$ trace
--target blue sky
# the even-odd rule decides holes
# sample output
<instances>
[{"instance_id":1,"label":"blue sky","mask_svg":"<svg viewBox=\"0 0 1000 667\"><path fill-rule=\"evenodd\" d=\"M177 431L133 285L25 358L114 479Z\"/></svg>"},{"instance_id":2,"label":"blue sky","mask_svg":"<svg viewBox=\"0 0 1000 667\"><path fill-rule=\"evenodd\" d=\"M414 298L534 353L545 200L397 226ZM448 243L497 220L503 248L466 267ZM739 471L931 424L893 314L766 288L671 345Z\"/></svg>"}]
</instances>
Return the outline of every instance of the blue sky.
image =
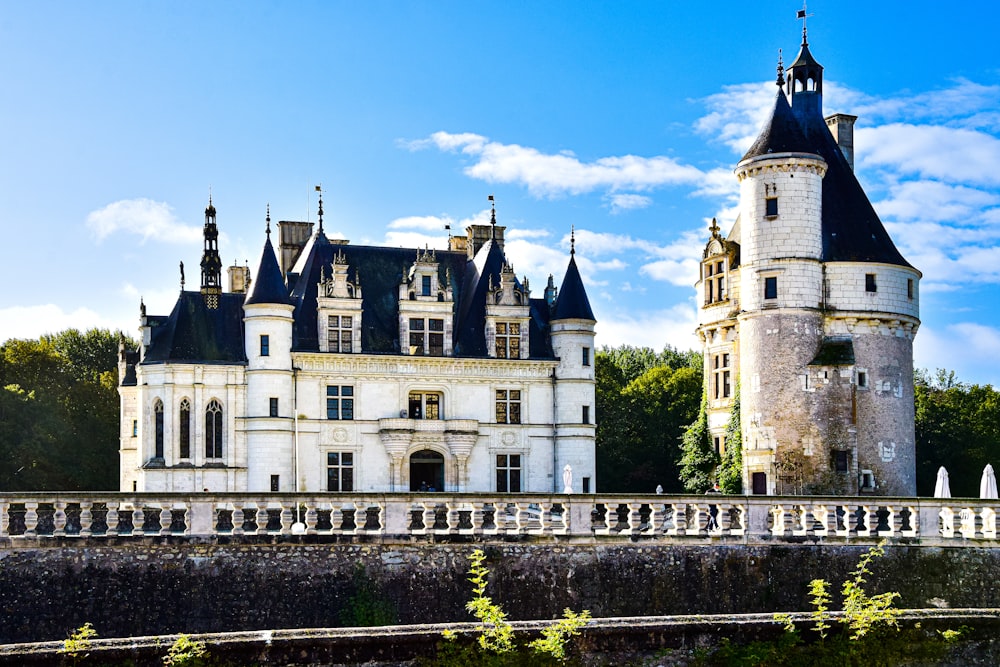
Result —
<instances>
[{"instance_id":1,"label":"blue sky","mask_svg":"<svg viewBox=\"0 0 1000 667\"><path fill-rule=\"evenodd\" d=\"M0 18L0 209L5 237L0 265L0 340L97 325L136 332L140 296L153 314L169 313L179 288L178 261L185 261L189 288L197 288L203 214L210 189L218 212L224 263L258 263L267 203L274 219L315 220L315 184L324 185L327 232L355 243L445 246L447 223L457 230L488 215L487 195L495 194L499 223L508 226L508 256L539 294L549 272L560 281L568 259L570 227L577 227L577 255L597 317L599 344L694 347L694 281L710 218L732 225L737 184L731 171L768 113L779 47L789 63L798 51L800 2L777 0L765 3L583 2L7 3ZM815 0L808 7L811 51L825 67L825 111L856 114L857 173L904 256L922 272L922 324L915 345L917 367L953 369L967 382L1000 384L1000 59L988 35L1000 20L994 3L966 3L959 12L931 2L885 3Z\"/></svg>"}]
</instances>

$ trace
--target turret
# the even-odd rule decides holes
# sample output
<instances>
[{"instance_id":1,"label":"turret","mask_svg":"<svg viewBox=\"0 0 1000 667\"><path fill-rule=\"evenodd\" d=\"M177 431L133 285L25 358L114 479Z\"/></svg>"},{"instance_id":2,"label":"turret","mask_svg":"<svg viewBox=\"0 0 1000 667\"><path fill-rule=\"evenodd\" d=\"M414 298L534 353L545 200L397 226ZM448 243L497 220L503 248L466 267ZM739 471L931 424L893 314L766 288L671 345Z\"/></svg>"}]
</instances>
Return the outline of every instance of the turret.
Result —
<instances>
[{"instance_id":1,"label":"turret","mask_svg":"<svg viewBox=\"0 0 1000 667\"><path fill-rule=\"evenodd\" d=\"M210 197L208 206L205 210L205 221L203 231L204 243L203 254L201 262L201 292L209 309L214 309L218 307L218 298L222 291L221 275L222 263L218 248L218 231L216 221L216 210Z\"/></svg>"}]
</instances>

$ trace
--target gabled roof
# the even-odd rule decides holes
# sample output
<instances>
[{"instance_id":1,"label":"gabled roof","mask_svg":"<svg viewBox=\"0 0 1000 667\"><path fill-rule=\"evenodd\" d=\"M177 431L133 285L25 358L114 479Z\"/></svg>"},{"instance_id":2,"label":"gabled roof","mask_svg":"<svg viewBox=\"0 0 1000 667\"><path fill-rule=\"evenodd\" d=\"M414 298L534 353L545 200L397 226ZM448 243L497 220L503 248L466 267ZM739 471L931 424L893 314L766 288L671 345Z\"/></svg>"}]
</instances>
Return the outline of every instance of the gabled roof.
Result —
<instances>
[{"instance_id":1,"label":"gabled roof","mask_svg":"<svg viewBox=\"0 0 1000 667\"><path fill-rule=\"evenodd\" d=\"M200 292L184 291L180 295L170 315L165 318L155 317L156 325L151 330L151 341L145 352L143 364L162 362L219 363L246 363L243 324L243 294L224 293L218 296L218 308L207 308L204 297Z\"/></svg>"},{"instance_id":2,"label":"gabled roof","mask_svg":"<svg viewBox=\"0 0 1000 667\"><path fill-rule=\"evenodd\" d=\"M253 283L251 292L246 299L245 304L289 304L290 300L287 293L287 289L272 246L269 233L268 233L258 270L256 279Z\"/></svg>"},{"instance_id":3,"label":"gabled roof","mask_svg":"<svg viewBox=\"0 0 1000 667\"><path fill-rule=\"evenodd\" d=\"M565 275L559 290L554 311L551 320L574 319L595 320L575 259L575 255L571 253L570 261Z\"/></svg>"}]
</instances>

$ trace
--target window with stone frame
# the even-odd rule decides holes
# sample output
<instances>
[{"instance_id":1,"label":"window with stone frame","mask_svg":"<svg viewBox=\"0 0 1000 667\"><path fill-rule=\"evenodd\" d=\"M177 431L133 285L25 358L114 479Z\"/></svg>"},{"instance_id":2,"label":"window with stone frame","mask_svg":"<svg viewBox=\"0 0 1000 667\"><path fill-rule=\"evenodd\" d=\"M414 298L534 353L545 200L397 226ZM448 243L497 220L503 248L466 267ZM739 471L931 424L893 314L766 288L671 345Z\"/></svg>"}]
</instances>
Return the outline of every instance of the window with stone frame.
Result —
<instances>
[{"instance_id":1,"label":"window with stone frame","mask_svg":"<svg viewBox=\"0 0 1000 667\"><path fill-rule=\"evenodd\" d=\"M444 319L438 318L409 318L409 354L417 356L444 356Z\"/></svg>"},{"instance_id":2,"label":"window with stone frame","mask_svg":"<svg viewBox=\"0 0 1000 667\"><path fill-rule=\"evenodd\" d=\"M279 417L279 399L276 397L269 397L269 417Z\"/></svg>"},{"instance_id":3,"label":"window with stone frame","mask_svg":"<svg viewBox=\"0 0 1000 667\"><path fill-rule=\"evenodd\" d=\"M327 420L353 420L354 414L354 401L353 386L349 385L327 385Z\"/></svg>"},{"instance_id":4,"label":"window with stone frame","mask_svg":"<svg viewBox=\"0 0 1000 667\"><path fill-rule=\"evenodd\" d=\"M765 200L765 217L770 218L777 217L778 213L778 197L766 197Z\"/></svg>"},{"instance_id":5,"label":"window with stone frame","mask_svg":"<svg viewBox=\"0 0 1000 667\"><path fill-rule=\"evenodd\" d=\"M260 337L260 356L269 356L269 335L263 333Z\"/></svg>"},{"instance_id":6,"label":"window with stone frame","mask_svg":"<svg viewBox=\"0 0 1000 667\"><path fill-rule=\"evenodd\" d=\"M153 407L154 415L154 458L163 459L164 455L164 407L162 401L157 399Z\"/></svg>"},{"instance_id":7,"label":"window with stone frame","mask_svg":"<svg viewBox=\"0 0 1000 667\"><path fill-rule=\"evenodd\" d=\"M876 274L872 273L866 273L865 276L865 288L866 292L873 293L877 292Z\"/></svg>"},{"instance_id":8,"label":"window with stone frame","mask_svg":"<svg viewBox=\"0 0 1000 667\"><path fill-rule=\"evenodd\" d=\"M415 391L408 394L408 415L410 419L420 419L435 420L443 418L441 409L442 405L441 394L436 392L425 392Z\"/></svg>"},{"instance_id":9,"label":"window with stone frame","mask_svg":"<svg viewBox=\"0 0 1000 667\"><path fill-rule=\"evenodd\" d=\"M186 398L181 401L179 409L178 450L178 457L181 459L191 459L191 404Z\"/></svg>"},{"instance_id":10,"label":"window with stone frame","mask_svg":"<svg viewBox=\"0 0 1000 667\"><path fill-rule=\"evenodd\" d=\"M519 322L497 321L495 327L496 327L495 338L495 354L496 358L507 359L520 359L520 351L521 325Z\"/></svg>"},{"instance_id":11,"label":"window with stone frame","mask_svg":"<svg viewBox=\"0 0 1000 667\"><path fill-rule=\"evenodd\" d=\"M207 459L221 459L223 456L223 411L221 403L214 398L207 406L205 414L205 455Z\"/></svg>"},{"instance_id":12,"label":"window with stone frame","mask_svg":"<svg viewBox=\"0 0 1000 667\"><path fill-rule=\"evenodd\" d=\"M327 492L349 492L354 490L354 475L353 452L327 452Z\"/></svg>"},{"instance_id":13,"label":"window with stone frame","mask_svg":"<svg viewBox=\"0 0 1000 667\"><path fill-rule=\"evenodd\" d=\"M764 278L764 300L770 300L777 299L778 295L778 291L777 276L768 276Z\"/></svg>"},{"instance_id":14,"label":"window with stone frame","mask_svg":"<svg viewBox=\"0 0 1000 667\"><path fill-rule=\"evenodd\" d=\"M500 389L496 391L496 422L499 424L521 424L521 391L512 389Z\"/></svg>"},{"instance_id":15,"label":"window with stone frame","mask_svg":"<svg viewBox=\"0 0 1000 667\"><path fill-rule=\"evenodd\" d=\"M726 281L727 263L724 257L721 259L712 259L704 263L704 269L705 303L710 304L720 302L726 300Z\"/></svg>"},{"instance_id":16,"label":"window with stone frame","mask_svg":"<svg viewBox=\"0 0 1000 667\"><path fill-rule=\"evenodd\" d=\"M349 315L328 315L327 335L328 352L341 353L349 353L353 352L353 329L354 317Z\"/></svg>"},{"instance_id":17,"label":"window with stone frame","mask_svg":"<svg viewBox=\"0 0 1000 667\"><path fill-rule=\"evenodd\" d=\"M730 362L730 354L727 352L712 354L712 373L713 399L722 399L729 398L732 393L731 373Z\"/></svg>"},{"instance_id":18,"label":"window with stone frame","mask_svg":"<svg viewBox=\"0 0 1000 667\"><path fill-rule=\"evenodd\" d=\"M521 475L522 473L520 454L498 454L496 457L496 491L502 493L517 493L522 491Z\"/></svg>"},{"instance_id":19,"label":"window with stone frame","mask_svg":"<svg viewBox=\"0 0 1000 667\"><path fill-rule=\"evenodd\" d=\"M843 474L849 472L849 452L845 450L836 450L832 452L834 472Z\"/></svg>"}]
</instances>

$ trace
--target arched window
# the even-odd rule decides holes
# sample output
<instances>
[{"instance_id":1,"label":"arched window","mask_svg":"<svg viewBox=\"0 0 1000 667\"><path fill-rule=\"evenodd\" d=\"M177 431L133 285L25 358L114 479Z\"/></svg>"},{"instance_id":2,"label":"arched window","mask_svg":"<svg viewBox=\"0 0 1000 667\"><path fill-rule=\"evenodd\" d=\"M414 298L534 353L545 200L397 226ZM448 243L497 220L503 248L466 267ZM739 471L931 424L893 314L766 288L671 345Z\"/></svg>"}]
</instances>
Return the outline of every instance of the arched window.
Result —
<instances>
[{"instance_id":1,"label":"arched window","mask_svg":"<svg viewBox=\"0 0 1000 667\"><path fill-rule=\"evenodd\" d=\"M179 459L190 459L191 455L190 443L191 423L191 408L190 403L186 398L181 401L179 411Z\"/></svg>"},{"instance_id":2,"label":"arched window","mask_svg":"<svg viewBox=\"0 0 1000 667\"><path fill-rule=\"evenodd\" d=\"M154 457L158 459L163 459L164 455L164 407L162 401L157 399L154 404L153 411L154 409L155 433L155 446Z\"/></svg>"},{"instance_id":3,"label":"arched window","mask_svg":"<svg viewBox=\"0 0 1000 667\"><path fill-rule=\"evenodd\" d=\"M223 456L223 412L221 404L216 400L213 399L209 404L206 410L205 417L205 454L207 459L221 459Z\"/></svg>"}]
</instances>

